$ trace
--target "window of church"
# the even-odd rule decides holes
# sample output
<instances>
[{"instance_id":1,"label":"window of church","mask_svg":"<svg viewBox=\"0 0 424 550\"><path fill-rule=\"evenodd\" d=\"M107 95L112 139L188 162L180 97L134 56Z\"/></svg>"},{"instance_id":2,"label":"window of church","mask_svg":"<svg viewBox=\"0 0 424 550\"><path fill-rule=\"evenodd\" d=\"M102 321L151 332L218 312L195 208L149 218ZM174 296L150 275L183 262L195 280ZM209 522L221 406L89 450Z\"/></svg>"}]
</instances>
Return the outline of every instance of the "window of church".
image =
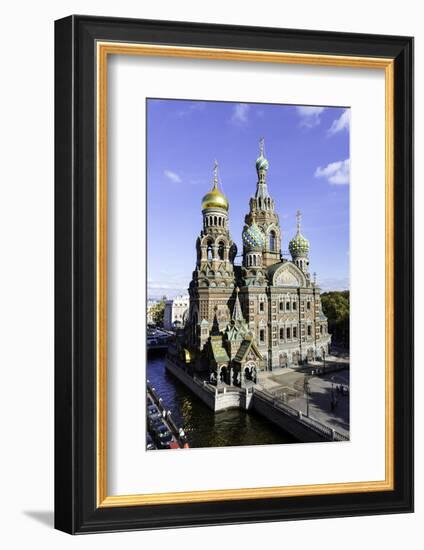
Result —
<instances>
[{"instance_id":1,"label":"window of church","mask_svg":"<svg viewBox=\"0 0 424 550\"><path fill-rule=\"evenodd\" d=\"M271 251L274 251L276 247L276 235L274 231L272 230L269 235L269 247Z\"/></svg>"},{"instance_id":2,"label":"window of church","mask_svg":"<svg viewBox=\"0 0 424 550\"><path fill-rule=\"evenodd\" d=\"M294 301L292 307L294 311L297 310L297 303L298 302Z\"/></svg>"},{"instance_id":3,"label":"window of church","mask_svg":"<svg viewBox=\"0 0 424 550\"><path fill-rule=\"evenodd\" d=\"M286 306L286 310L289 311L290 311L290 303L291 302L287 301Z\"/></svg>"},{"instance_id":4,"label":"window of church","mask_svg":"<svg viewBox=\"0 0 424 550\"><path fill-rule=\"evenodd\" d=\"M307 335L310 336L312 335L312 326L310 325L308 325L307 330Z\"/></svg>"},{"instance_id":5,"label":"window of church","mask_svg":"<svg viewBox=\"0 0 424 550\"><path fill-rule=\"evenodd\" d=\"M291 337L291 328L289 327L287 327L286 332L287 339L290 339Z\"/></svg>"},{"instance_id":6,"label":"window of church","mask_svg":"<svg viewBox=\"0 0 424 550\"><path fill-rule=\"evenodd\" d=\"M323 327L321 324L320 329L320 333L322 336L323 332Z\"/></svg>"},{"instance_id":7,"label":"window of church","mask_svg":"<svg viewBox=\"0 0 424 550\"><path fill-rule=\"evenodd\" d=\"M297 327L293 327L293 338L297 338Z\"/></svg>"},{"instance_id":8,"label":"window of church","mask_svg":"<svg viewBox=\"0 0 424 550\"><path fill-rule=\"evenodd\" d=\"M280 335L279 333L280 340L284 340L284 328L280 328Z\"/></svg>"},{"instance_id":9,"label":"window of church","mask_svg":"<svg viewBox=\"0 0 424 550\"><path fill-rule=\"evenodd\" d=\"M262 302L259 302L259 310L260 312L264 312L264 302L260 301Z\"/></svg>"},{"instance_id":10,"label":"window of church","mask_svg":"<svg viewBox=\"0 0 424 550\"><path fill-rule=\"evenodd\" d=\"M209 242L207 244L207 258L208 260L212 260L213 255L212 250L212 244L213 243Z\"/></svg>"},{"instance_id":11,"label":"window of church","mask_svg":"<svg viewBox=\"0 0 424 550\"><path fill-rule=\"evenodd\" d=\"M264 329L260 329L259 333L260 341L261 343L265 342L265 331Z\"/></svg>"},{"instance_id":12,"label":"window of church","mask_svg":"<svg viewBox=\"0 0 424 550\"><path fill-rule=\"evenodd\" d=\"M284 302L280 302L279 305L279 310L282 311L284 310Z\"/></svg>"},{"instance_id":13,"label":"window of church","mask_svg":"<svg viewBox=\"0 0 424 550\"><path fill-rule=\"evenodd\" d=\"M218 248L218 256L220 260L224 260L224 253L225 247L223 242L220 242Z\"/></svg>"},{"instance_id":14,"label":"window of church","mask_svg":"<svg viewBox=\"0 0 424 550\"><path fill-rule=\"evenodd\" d=\"M311 303L309 300L307 303L307 309L310 310L311 308Z\"/></svg>"}]
</instances>

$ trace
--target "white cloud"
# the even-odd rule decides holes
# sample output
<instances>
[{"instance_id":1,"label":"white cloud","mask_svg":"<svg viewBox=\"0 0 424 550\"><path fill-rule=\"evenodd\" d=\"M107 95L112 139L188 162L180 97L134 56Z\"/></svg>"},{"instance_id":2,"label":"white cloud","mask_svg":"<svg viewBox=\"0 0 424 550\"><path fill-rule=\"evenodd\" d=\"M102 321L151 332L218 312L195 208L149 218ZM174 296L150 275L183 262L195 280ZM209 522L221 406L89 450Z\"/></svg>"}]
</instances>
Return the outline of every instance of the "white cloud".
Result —
<instances>
[{"instance_id":1,"label":"white cloud","mask_svg":"<svg viewBox=\"0 0 424 550\"><path fill-rule=\"evenodd\" d=\"M350 109L346 109L339 118L338 118L333 121L331 126L328 131L328 135L331 136L344 130L349 130L350 120Z\"/></svg>"},{"instance_id":2,"label":"white cloud","mask_svg":"<svg viewBox=\"0 0 424 550\"><path fill-rule=\"evenodd\" d=\"M188 102L182 101L183 108L182 108L175 112L178 117L185 117L192 114L192 113L197 112L204 111L206 108L206 102L196 101L192 102L186 101Z\"/></svg>"},{"instance_id":3,"label":"white cloud","mask_svg":"<svg viewBox=\"0 0 424 550\"><path fill-rule=\"evenodd\" d=\"M248 121L248 115L250 108L249 104L239 103L234 106L234 108L233 113L231 118L231 122L238 124L246 124Z\"/></svg>"},{"instance_id":4,"label":"white cloud","mask_svg":"<svg viewBox=\"0 0 424 550\"><path fill-rule=\"evenodd\" d=\"M315 172L315 177L320 178L326 178L330 184L338 185L341 184L348 184L350 177L350 158L342 161L338 161L328 164L325 168L318 167Z\"/></svg>"},{"instance_id":5,"label":"white cloud","mask_svg":"<svg viewBox=\"0 0 424 550\"><path fill-rule=\"evenodd\" d=\"M302 106L297 106L296 109L301 118L300 125L305 127L310 128L314 127L320 124L321 120L321 115L325 109L324 107Z\"/></svg>"},{"instance_id":6,"label":"white cloud","mask_svg":"<svg viewBox=\"0 0 424 550\"><path fill-rule=\"evenodd\" d=\"M160 297L165 295L169 297L177 295L186 294L188 290L189 281L187 277L177 276L173 275L169 274L161 275L158 279L152 280L148 280L148 297Z\"/></svg>"},{"instance_id":7,"label":"white cloud","mask_svg":"<svg viewBox=\"0 0 424 550\"><path fill-rule=\"evenodd\" d=\"M170 170L166 169L165 171L164 169L164 175L171 181L175 183L181 183L182 181L181 177L176 173Z\"/></svg>"},{"instance_id":8,"label":"white cloud","mask_svg":"<svg viewBox=\"0 0 424 550\"><path fill-rule=\"evenodd\" d=\"M334 291L338 291L349 290L350 282L348 277L341 278L325 278L317 281L318 285L323 292Z\"/></svg>"}]
</instances>

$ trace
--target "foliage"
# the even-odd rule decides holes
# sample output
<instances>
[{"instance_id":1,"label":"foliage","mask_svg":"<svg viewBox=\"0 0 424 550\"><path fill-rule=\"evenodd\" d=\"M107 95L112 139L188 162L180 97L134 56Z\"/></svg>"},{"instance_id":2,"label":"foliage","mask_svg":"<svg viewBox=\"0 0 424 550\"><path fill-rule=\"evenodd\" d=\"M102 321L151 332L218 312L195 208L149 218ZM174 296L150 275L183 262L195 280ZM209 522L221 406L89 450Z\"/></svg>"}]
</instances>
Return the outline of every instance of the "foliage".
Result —
<instances>
[{"instance_id":1,"label":"foliage","mask_svg":"<svg viewBox=\"0 0 424 550\"><path fill-rule=\"evenodd\" d=\"M328 317L328 329L332 337L333 344L338 344L347 349L349 345L350 310L350 300L349 291L333 291L324 293L321 296L323 312Z\"/></svg>"},{"instance_id":2,"label":"foliage","mask_svg":"<svg viewBox=\"0 0 424 550\"><path fill-rule=\"evenodd\" d=\"M164 312L165 308L166 296L162 296L164 297L156 304L151 308L151 317L154 324L158 326L163 326L164 318Z\"/></svg>"}]
</instances>

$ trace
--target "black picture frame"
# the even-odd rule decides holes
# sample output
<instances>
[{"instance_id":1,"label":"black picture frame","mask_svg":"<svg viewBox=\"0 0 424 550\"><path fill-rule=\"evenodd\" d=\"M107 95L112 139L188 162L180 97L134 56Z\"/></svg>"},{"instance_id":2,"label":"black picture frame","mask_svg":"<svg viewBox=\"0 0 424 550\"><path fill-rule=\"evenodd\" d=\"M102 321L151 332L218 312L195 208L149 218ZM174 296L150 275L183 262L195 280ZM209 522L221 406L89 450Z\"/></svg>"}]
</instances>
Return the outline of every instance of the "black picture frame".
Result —
<instances>
[{"instance_id":1,"label":"black picture frame","mask_svg":"<svg viewBox=\"0 0 424 550\"><path fill-rule=\"evenodd\" d=\"M55 22L55 527L71 534L111 531L257 522L409 512L413 511L413 38L400 36L385 36L271 28L250 27L82 16L73 15ZM395 152L394 173L395 296L394 379L394 490L341 494L157 505L97 508L96 491L96 254L96 160L95 45L97 40L309 53L340 56L385 57L393 59L395 64L394 133Z\"/></svg>"}]
</instances>

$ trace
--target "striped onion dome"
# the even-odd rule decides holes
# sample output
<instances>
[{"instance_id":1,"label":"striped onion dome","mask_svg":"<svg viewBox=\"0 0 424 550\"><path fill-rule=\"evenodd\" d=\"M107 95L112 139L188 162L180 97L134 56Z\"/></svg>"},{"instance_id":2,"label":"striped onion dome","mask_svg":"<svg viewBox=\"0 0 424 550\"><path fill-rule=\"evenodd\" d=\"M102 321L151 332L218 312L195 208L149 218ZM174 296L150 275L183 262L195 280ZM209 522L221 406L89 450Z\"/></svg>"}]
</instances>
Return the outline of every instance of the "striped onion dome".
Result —
<instances>
[{"instance_id":1,"label":"striped onion dome","mask_svg":"<svg viewBox=\"0 0 424 550\"><path fill-rule=\"evenodd\" d=\"M262 170L263 170L267 171L269 168L269 163L267 159L262 154L257 158L256 163L256 169L258 172Z\"/></svg>"}]
</instances>

